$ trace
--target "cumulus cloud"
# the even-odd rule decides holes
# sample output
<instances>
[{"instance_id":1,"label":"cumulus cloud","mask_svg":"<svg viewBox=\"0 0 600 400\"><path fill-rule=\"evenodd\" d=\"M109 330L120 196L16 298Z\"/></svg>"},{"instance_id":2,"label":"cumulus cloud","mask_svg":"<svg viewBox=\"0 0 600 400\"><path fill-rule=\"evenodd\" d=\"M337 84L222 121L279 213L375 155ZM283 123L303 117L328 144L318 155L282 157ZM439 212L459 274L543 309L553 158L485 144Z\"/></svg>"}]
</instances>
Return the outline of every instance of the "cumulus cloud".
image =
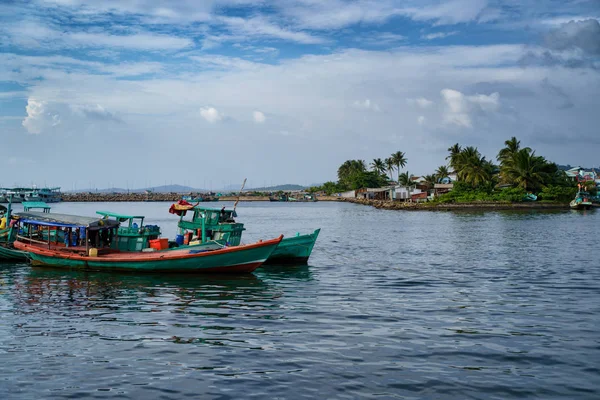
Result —
<instances>
[{"instance_id":1,"label":"cumulus cloud","mask_svg":"<svg viewBox=\"0 0 600 400\"><path fill-rule=\"evenodd\" d=\"M213 107L202 107L200 110L200 114L204 119L210 123L214 123L218 122L222 120L224 116L223 114Z\"/></svg>"},{"instance_id":2,"label":"cumulus cloud","mask_svg":"<svg viewBox=\"0 0 600 400\"><path fill-rule=\"evenodd\" d=\"M50 127L54 127L60 124L61 120L59 115L49 111L47 107L47 102L35 99L36 98L29 98L26 108L27 116L22 122L23 127L31 134L39 134Z\"/></svg>"},{"instance_id":3,"label":"cumulus cloud","mask_svg":"<svg viewBox=\"0 0 600 400\"><path fill-rule=\"evenodd\" d=\"M119 120L114 114L107 110L102 106L98 104L92 105L84 104L86 105L71 105L70 107L73 112L77 115L93 119L102 120L112 120L117 121Z\"/></svg>"},{"instance_id":4,"label":"cumulus cloud","mask_svg":"<svg viewBox=\"0 0 600 400\"><path fill-rule=\"evenodd\" d=\"M451 89L442 89L441 95L446 105L446 109L443 116L444 123L461 127L470 128L473 126L472 115L477 112L490 112L497 111L499 107L499 94L496 92L489 95L478 94L469 96L465 95L459 91Z\"/></svg>"},{"instance_id":5,"label":"cumulus cloud","mask_svg":"<svg viewBox=\"0 0 600 400\"><path fill-rule=\"evenodd\" d=\"M253 118L256 123L263 123L266 121L266 117L265 114L260 111L254 111L253 114Z\"/></svg>"},{"instance_id":6,"label":"cumulus cloud","mask_svg":"<svg viewBox=\"0 0 600 400\"><path fill-rule=\"evenodd\" d=\"M377 104L373 102L369 99L365 99L364 101L355 101L353 105L356 108L378 112L382 111L381 110L378 104Z\"/></svg>"},{"instance_id":7,"label":"cumulus cloud","mask_svg":"<svg viewBox=\"0 0 600 400\"><path fill-rule=\"evenodd\" d=\"M420 97L415 99L410 99L412 98L407 99L408 104L415 105L416 105L421 108L425 109L430 107L435 103L423 97Z\"/></svg>"},{"instance_id":8,"label":"cumulus cloud","mask_svg":"<svg viewBox=\"0 0 600 400\"><path fill-rule=\"evenodd\" d=\"M545 39L545 43L548 48L556 50L567 50L578 49L587 54L596 56L600 55L600 22L595 19L588 19L579 21L571 21L562 25L558 28L553 30L546 34Z\"/></svg>"}]
</instances>

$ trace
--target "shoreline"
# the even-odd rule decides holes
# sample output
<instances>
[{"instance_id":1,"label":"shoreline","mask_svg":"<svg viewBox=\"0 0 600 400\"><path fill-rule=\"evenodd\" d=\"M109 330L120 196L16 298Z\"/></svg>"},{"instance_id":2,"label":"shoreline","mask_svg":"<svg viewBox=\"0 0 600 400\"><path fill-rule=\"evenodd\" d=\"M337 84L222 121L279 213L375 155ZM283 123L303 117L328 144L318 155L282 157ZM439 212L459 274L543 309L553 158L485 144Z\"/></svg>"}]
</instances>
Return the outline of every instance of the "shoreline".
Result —
<instances>
[{"instance_id":1,"label":"shoreline","mask_svg":"<svg viewBox=\"0 0 600 400\"><path fill-rule=\"evenodd\" d=\"M569 203L553 203L531 202L516 203L494 202L448 203L444 204L436 203L417 203L393 201L355 199L343 199L341 201L373 207L378 209L387 210L420 211L488 211L511 210L570 210ZM594 204L591 208L598 208L600 205Z\"/></svg>"}]
</instances>

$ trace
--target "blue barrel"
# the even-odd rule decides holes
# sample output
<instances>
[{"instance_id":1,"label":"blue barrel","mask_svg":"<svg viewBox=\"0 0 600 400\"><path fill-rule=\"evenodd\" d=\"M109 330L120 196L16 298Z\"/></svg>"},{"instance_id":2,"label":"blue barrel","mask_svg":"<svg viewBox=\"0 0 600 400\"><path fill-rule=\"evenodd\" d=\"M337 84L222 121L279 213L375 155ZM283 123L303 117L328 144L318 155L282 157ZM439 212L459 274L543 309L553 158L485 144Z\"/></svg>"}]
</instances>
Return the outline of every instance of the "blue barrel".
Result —
<instances>
[{"instance_id":1,"label":"blue barrel","mask_svg":"<svg viewBox=\"0 0 600 400\"><path fill-rule=\"evenodd\" d=\"M176 235L175 243L176 242L179 246L183 245L184 241L184 236L182 235Z\"/></svg>"}]
</instances>

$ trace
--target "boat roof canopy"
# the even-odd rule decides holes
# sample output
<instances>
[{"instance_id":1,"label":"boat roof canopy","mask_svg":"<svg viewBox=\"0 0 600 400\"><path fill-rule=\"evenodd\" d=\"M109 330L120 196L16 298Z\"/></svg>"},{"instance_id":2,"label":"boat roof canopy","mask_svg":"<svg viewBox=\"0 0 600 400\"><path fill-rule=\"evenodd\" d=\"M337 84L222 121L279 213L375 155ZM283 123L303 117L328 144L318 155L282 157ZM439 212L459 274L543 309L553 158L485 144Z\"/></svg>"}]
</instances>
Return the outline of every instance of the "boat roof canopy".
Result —
<instances>
[{"instance_id":1,"label":"boat roof canopy","mask_svg":"<svg viewBox=\"0 0 600 400\"><path fill-rule=\"evenodd\" d=\"M115 218L120 222L124 222L131 219L142 219L146 217L142 216L133 216L116 213L112 212L102 211L96 211L96 214L102 215L104 217L111 217Z\"/></svg>"},{"instance_id":2,"label":"boat roof canopy","mask_svg":"<svg viewBox=\"0 0 600 400\"><path fill-rule=\"evenodd\" d=\"M14 215L22 222L34 225L61 227L87 228L89 230L99 230L119 227L119 222L114 220L102 219L103 218L81 216L62 214L52 214L40 212L21 212Z\"/></svg>"},{"instance_id":3,"label":"boat roof canopy","mask_svg":"<svg viewBox=\"0 0 600 400\"><path fill-rule=\"evenodd\" d=\"M26 201L22 203L25 211L29 211L31 209L35 209L50 210L51 208L47 203L39 201Z\"/></svg>"},{"instance_id":4,"label":"boat roof canopy","mask_svg":"<svg viewBox=\"0 0 600 400\"><path fill-rule=\"evenodd\" d=\"M197 206L193 207L194 210L205 211L221 212L222 208L218 208L202 206ZM226 212L235 212L233 211L235 210L231 209L224 208L225 213Z\"/></svg>"}]
</instances>

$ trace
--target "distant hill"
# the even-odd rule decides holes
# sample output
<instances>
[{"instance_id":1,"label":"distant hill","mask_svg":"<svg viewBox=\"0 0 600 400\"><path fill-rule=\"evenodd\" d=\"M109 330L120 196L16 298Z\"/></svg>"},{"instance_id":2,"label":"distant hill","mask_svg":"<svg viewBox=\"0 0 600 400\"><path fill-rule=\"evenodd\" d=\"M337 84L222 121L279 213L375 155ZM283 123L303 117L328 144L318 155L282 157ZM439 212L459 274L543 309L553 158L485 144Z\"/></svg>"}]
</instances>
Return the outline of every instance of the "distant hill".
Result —
<instances>
[{"instance_id":1,"label":"distant hill","mask_svg":"<svg viewBox=\"0 0 600 400\"><path fill-rule=\"evenodd\" d=\"M205 189L199 189L181 185L164 185L149 188L131 189L118 188L114 187L113 188L95 189L85 189L66 191L67 192L74 192L85 193L89 192L94 193L142 193L146 191L149 191L157 193L172 193L209 192Z\"/></svg>"},{"instance_id":2,"label":"distant hill","mask_svg":"<svg viewBox=\"0 0 600 400\"><path fill-rule=\"evenodd\" d=\"M282 184L284 185L279 185L267 187L254 188L250 189L245 189L245 191L261 191L263 192L288 191L305 190L307 187L299 185L293 184Z\"/></svg>"}]
</instances>

